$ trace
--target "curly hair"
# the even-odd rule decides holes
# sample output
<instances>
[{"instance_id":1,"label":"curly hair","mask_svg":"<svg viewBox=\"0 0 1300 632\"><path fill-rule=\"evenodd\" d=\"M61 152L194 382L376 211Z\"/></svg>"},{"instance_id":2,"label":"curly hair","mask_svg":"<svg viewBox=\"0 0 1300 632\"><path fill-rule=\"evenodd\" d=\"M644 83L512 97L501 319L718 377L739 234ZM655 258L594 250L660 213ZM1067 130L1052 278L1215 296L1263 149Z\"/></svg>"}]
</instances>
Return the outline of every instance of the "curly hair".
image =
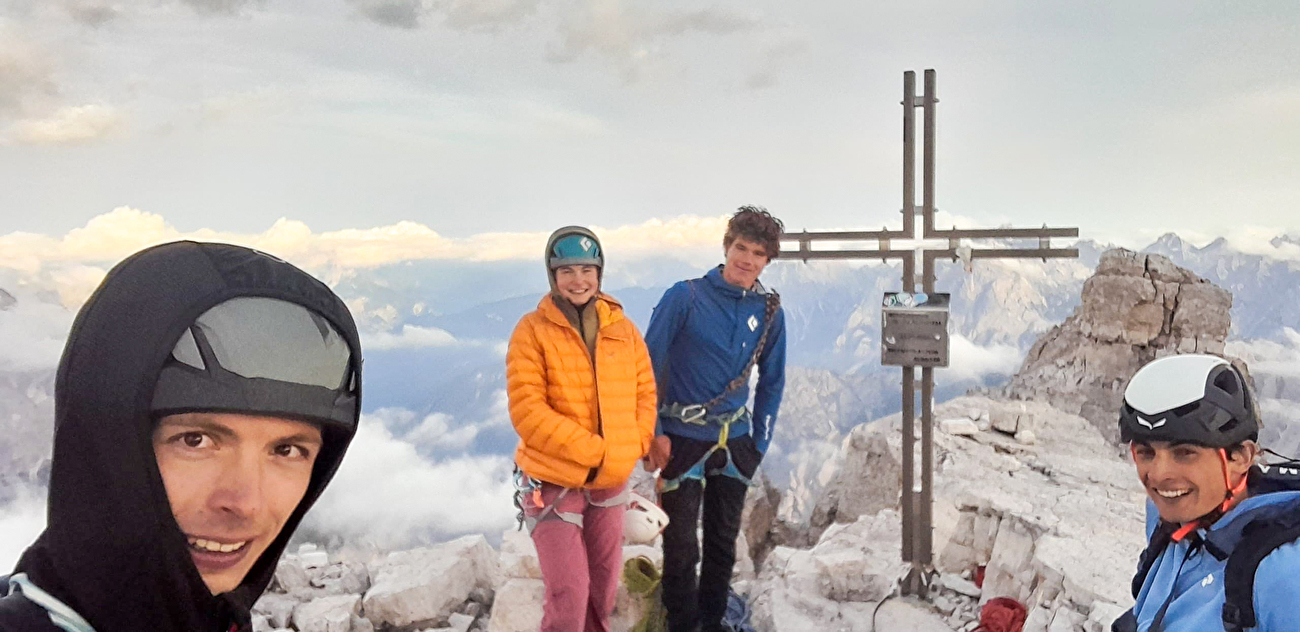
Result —
<instances>
[{"instance_id":1,"label":"curly hair","mask_svg":"<svg viewBox=\"0 0 1300 632\"><path fill-rule=\"evenodd\" d=\"M784 229L783 223L762 206L745 205L740 207L729 220L723 243L725 251L738 237L760 245L768 255L769 261L778 258L780 254L780 236Z\"/></svg>"}]
</instances>

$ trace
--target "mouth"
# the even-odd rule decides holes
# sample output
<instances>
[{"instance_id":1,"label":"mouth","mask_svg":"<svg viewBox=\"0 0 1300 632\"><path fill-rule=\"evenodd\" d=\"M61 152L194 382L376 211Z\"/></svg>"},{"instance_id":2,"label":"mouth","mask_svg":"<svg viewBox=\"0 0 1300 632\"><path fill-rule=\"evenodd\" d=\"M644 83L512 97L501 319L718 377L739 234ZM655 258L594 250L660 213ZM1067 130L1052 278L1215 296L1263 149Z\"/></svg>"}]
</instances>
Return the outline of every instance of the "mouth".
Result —
<instances>
[{"instance_id":1,"label":"mouth","mask_svg":"<svg viewBox=\"0 0 1300 632\"><path fill-rule=\"evenodd\" d=\"M1164 499L1170 501L1178 499L1191 493L1191 489L1157 489L1153 488L1152 490L1155 494Z\"/></svg>"},{"instance_id":2,"label":"mouth","mask_svg":"<svg viewBox=\"0 0 1300 632\"><path fill-rule=\"evenodd\" d=\"M249 552L252 540L222 540L192 536L187 535L189 552L200 572L219 572L235 566L241 562Z\"/></svg>"}]
</instances>

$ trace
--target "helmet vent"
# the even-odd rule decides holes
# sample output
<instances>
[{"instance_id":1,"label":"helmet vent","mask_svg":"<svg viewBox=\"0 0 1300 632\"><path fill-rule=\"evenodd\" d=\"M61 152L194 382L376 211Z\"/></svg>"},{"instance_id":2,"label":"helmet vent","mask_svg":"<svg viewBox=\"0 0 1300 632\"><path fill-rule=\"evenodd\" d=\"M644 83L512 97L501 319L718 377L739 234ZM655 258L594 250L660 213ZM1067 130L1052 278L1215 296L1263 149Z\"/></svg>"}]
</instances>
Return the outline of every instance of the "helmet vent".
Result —
<instances>
[{"instance_id":1,"label":"helmet vent","mask_svg":"<svg viewBox=\"0 0 1300 632\"><path fill-rule=\"evenodd\" d=\"M1236 395L1239 391L1239 384L1233 371L1229 370L1224 370L1213 381L1214 385L1229 394Z\"/></svg>"},{"instance_id":2,"label":"helmet vent","mask_svg":"<svg viewBox=\"0 0 1300 632\"><path fill-rule=\"evenodd\" d=\"M1241 421L1232 416L1228 421L1221 426L1219 432L1225 434L1229 434L1239 426Z\"/></svg>"}]
</instances>

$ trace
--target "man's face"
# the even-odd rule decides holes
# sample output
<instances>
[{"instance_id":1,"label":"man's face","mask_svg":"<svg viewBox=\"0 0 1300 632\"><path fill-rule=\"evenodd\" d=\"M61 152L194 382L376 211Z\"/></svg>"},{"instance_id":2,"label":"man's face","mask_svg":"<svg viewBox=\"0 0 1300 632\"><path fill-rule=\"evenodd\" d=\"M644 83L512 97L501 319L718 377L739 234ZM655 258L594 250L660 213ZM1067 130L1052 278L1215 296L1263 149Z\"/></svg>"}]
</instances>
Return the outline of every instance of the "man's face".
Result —
<instances>
[{"instance_id":1,"label":"man's face","mask_svg":"<svg viewBox=\"0 0 1300 632\"><path fill-rule=\"evenodd\" d=\"M1182 443L1156 442L1135 442L1131 448L1139 479L1165 521L1183 524L1197 519L1212 511L1225 501L1227 490L1223 464L1217 449ZM1228 477L1235 483L1245 476L1253 459L1244 451L1229 452Z\"/></svg>"},{"instance_id":2,"label":"man's face","mask_svg":"<svg viewBox=\"0 0 1300 632\"><path fill-rule=\"evenodd\" d=\"M229 591L240 584L251 567L274 540L303 497L309 485L313 465L323 443L319 428L309 423L278 418L224 413L186 413L161 418L153 433L154 452L175 519L188 540L192 560L213 595Z\"/></svg>"},{"instance_id":3,"label":"man's face","mask_svg":"<svg viewBox=\"0 0 1300 632\"><path fill-rule=\"evenodd\" d=\"M561 296L576 306L583 306L595 295L599 288L599 268L594 265L567 265L556 268L555 273L556 286Z\"/></svg>"},{"instance_id":4,"label":"man's face","mask_svg":"<svg viewBox=\"0 0 1300 632\"><path fill-rule=\"evenodd\" d=\"M730 284L746 289L752 288L763 270L770 261L768 254L761 244L737 236L725 250L725 263L723 271L723 278Z\"/></svg>"}]
</instances>

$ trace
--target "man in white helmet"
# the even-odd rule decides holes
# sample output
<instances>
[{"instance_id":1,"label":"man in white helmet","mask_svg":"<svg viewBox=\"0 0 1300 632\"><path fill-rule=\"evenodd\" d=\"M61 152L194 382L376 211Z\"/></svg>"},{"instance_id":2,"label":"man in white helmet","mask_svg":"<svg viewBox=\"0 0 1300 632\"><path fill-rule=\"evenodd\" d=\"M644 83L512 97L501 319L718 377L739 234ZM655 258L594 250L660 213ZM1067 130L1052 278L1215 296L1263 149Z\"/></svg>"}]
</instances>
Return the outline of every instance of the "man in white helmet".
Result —
<instances>
[{"instance_id":1,"label":"man in white helmet","mask_svg":"<svg viewBox=\"0 0 1300 632\"><path fill-rule=\"evenodd\" d=\"M1138 476L1149 497L1147 528L1150 543L1142 556L1132 588L1136 602L1132 610L1114 624L1115 631L1162 632L1251 629L1263 632L1300 631L1295 598L1300 595L1300 520L1300 469L1256 464L1260 418L1245 376L1225 359L1206 355L1183 355L1160 358L1139 369L1126 388L1119 421L1122 440L1128 443Z\"/></svg>"}]
</instances>

